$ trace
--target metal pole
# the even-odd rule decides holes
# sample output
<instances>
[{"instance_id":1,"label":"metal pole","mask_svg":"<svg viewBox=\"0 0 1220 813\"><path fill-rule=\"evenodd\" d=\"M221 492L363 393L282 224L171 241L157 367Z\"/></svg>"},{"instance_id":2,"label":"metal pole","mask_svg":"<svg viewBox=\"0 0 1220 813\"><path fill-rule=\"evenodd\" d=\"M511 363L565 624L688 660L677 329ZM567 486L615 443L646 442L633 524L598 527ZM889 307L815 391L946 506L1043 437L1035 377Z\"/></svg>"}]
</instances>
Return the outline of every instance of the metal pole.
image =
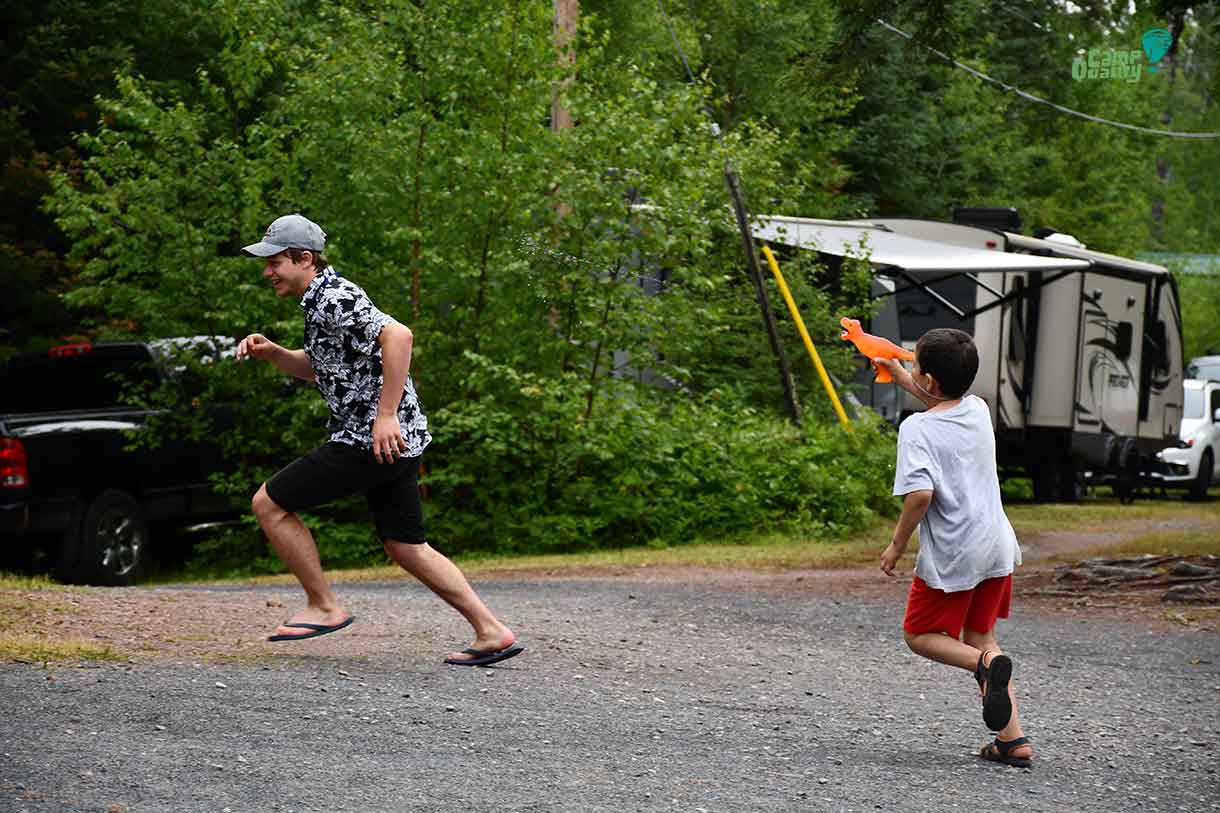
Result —
<instances>
[{"instance_id":1,"label":"metal pole","mask_svg":"<svg viewBox=\"0 0 1220 813\"><path fill-rule=\"evenodd\" d=\"M844 428L851 432L851 424L837 395L836 391L808 333L799 311L773 254L768 246L764 245L762 249L782 295L787 305L834 410Z\"/></svg>"},{"instance_id":2,"label":"metal pole","mask_svg":"<svg viewBox=\"0 0 1220 813\"><path fill-rule=\"evenodd\" d=\"M773 352L775 356L786 401L791 416L795 423L801 425L801 412L790 368L779 337L775 319L766 292L753 236L749 227L749 219L738 176L731 164L726 164L725 175L738 225L742 238L751 280L754 287Z\"/></svg>"}]
</instances>

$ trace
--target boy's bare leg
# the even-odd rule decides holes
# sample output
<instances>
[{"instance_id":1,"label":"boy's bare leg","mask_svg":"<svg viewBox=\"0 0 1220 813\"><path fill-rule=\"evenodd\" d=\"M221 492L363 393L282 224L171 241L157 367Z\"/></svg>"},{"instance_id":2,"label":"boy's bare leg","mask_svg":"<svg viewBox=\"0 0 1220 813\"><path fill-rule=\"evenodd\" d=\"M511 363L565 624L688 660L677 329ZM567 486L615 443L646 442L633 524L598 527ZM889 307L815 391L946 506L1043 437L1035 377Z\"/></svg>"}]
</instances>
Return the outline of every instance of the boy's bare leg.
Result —
<instances>
[{"instance_id":1,"label":"boy's bare leg","mask_svg":"<svg viewBox=\"0 0 1220 813\"><path fill-rule=\"evenodd\" d=\"M993 631L979 633L966 629L962 641L940 633L927 633L915 636L905 635L908 646L916 653L932 660L961 668L973 673L980 655L987 650L993 654L986 660L987 665L995 655L1003 654ZM1014 688L1015 681L1010 681L1008 689L1012 710L1009 722L998 734L998 739L1006 742L1024 736L1019 720ZM1013 750L1012 755L1018 757L1032 757L1032 746L1022 745Z\"/></svg>"},{"instance_id":2,"label":"boy's bare leg","mask_svg":"<svg viewBox=\"0 0 1220 813\"><path fill-rule=\"evenodd\" d=\"M253 497L252 508L273 549L298 579L307 596L307 608L292 615L286 623L338 624L348 617L325 577L312 534L296 515L283 510L267 495L265 483ZM299 635L302 630L281 625L276 634Z\"/></svg>"},{"instance_id":3,"label":"boy's bare leg","mask_svg":"<svg viewBox=\"0 0 1220 813\"><path fill-rule=\"evenodd\" d=\"M990 651L994 653L992 657L996 655L1003 654L994 633L994 629L986 633L980 633L967 629L963 636L965 644L978 651ZM1014 689L1015 681L1009 681L1008 690L1012 711L1009 723L997 735L998 739L1005 742L1024 736L1019 720L1017 702ZM1032 747L1026 744L1016 747L1011 753L1013 757L1028 758L1034 753Z\"/></svg>"},{"instance_id":4,"label":"boy's bare leg","mask_svg":"<svg viewBox=\"0 0 1220 813\"><path fill-rule=\"evenodd\" d=\"M384 547L392 559L459 612L474 627L475 639L470 648L486 651L496 651L514 644L515 637L511 630L495 617L475 592L461 571L449 559L426 543L416 544L401 543L393 540L385 540ZM471 659L470 655L458 652L448 654L451 659Z\"/></svg>"},{"instance_id":5,"label":"boy's bare leg","mask_svg":"<svg viewBox=\"0 0 1220 813\"><path fill-rule=\"evenodd\" d=\"M905 639L911 650L926 658L973 672L981 652L979 648L941 633L925 633L918 635L905 634Z\"/></svg>"}]
</instances>

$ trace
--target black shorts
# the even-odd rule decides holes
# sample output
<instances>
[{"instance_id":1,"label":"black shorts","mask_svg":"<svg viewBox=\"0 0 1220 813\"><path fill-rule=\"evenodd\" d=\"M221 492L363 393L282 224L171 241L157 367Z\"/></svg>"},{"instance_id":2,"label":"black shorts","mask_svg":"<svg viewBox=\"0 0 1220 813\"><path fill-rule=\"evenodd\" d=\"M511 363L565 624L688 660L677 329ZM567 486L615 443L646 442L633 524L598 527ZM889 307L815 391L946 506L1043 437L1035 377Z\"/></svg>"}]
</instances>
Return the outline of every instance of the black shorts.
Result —
<instances>
[{"instance_id":1,"label":"black shorts","mask_svg":"<svg viewBox=\"0 0 1220 813\"><path fill-rule=\"evenodd\" d=\"M366 496L379 536L384 540L413 544L426 543L426 533L418 481L420 457L398 459L393 463L379 463L371 451L334 441L330 441L304 455L282 469L265 483L266 490L273 502L283 510L294 513L358 493Z\"/></svg>"}]
</instances>

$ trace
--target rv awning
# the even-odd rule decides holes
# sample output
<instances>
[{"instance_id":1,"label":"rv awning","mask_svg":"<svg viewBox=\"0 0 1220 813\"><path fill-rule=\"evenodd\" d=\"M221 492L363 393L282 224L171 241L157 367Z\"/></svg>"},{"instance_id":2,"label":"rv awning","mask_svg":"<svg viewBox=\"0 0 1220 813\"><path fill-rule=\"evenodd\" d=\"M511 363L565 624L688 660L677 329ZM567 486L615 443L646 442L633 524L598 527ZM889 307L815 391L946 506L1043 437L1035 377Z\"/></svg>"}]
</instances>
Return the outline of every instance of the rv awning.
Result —
<instances>
[{"instance_id":1,"label":"rv awning","mask_svg":"<svg viewBox=\"0 0 1220 813\"><path fill-rule=\"evenodd\" d=\"M755 238L770 243L795 247L841 256L866 258L875 266L892 267L903 270L914 276L926 274L1083 270L1091 265L1090 260L1061 257L1048 257L994 250L970 248L938 241L901 235L876 226L795 217L759 216L751 227Z\"/></svg>"},{"instance_id":2,"label":"rv awning","mask_svg":"<svg viewBox=\"0 0 1220 813\"><path fill-rule=\"evenodd\" d=\"M1163 266L1100 252L1051 240L1046 240L1005 232L1004 236L1010 246L1017 249L1062 257L1086 260L1095 265L1124 272L1136 276L1163 276L1169 274L1168 269Z\"/></svg>"}]
</instances>

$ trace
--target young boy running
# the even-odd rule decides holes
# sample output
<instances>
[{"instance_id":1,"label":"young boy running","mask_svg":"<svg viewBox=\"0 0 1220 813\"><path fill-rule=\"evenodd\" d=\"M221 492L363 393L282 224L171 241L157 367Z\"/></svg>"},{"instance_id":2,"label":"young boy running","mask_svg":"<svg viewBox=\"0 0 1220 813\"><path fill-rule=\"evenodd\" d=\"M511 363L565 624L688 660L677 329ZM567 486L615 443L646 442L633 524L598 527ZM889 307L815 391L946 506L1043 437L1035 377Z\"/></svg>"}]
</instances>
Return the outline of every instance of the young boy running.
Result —
<instances>
[{"instance_id":1,"label":"young boy running","mask_svg":"<svg viewBox=\"0 0 1220 813\"><path fill-rule=\"evenodd\" d=\"M1021 561L1020 549L1002 506L996 465L994 434L987 405L977 396L966 394L978 370L978 353L969 333L953 329L933 329L917 342L913 373L894 360L874 359L888 368L897 384L924 402L929 409L910 416L900 424L894 494L905 499L891 542L881 556L881 570L891 576L915 528L919 527L920 547L903 623L905 642L918 655L972 672L981 690L984 722L999 735L980 749L981 758L1021 767L1032 765L1033 747L1021 730L1011 684L1012 661L1002 653L993 631L997 619L1009 617L1013 570Z\"/></svg>"}]
</instances>

